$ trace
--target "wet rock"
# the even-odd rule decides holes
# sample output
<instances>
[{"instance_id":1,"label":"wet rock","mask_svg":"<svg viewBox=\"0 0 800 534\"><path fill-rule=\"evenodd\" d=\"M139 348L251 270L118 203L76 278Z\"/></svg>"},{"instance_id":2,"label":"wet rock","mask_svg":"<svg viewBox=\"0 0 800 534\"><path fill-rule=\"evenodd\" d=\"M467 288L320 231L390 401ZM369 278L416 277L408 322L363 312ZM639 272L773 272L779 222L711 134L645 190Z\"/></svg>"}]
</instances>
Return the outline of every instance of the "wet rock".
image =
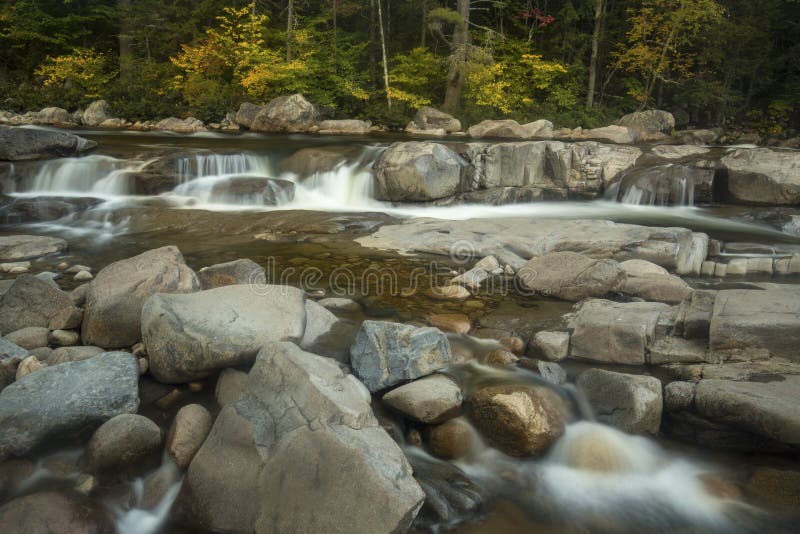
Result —
<instances>
[{"instance_id":1,"label":"wet rock","mask_svg":"<svg viewBox=\"0 0 800 534\"><path fill-rule=\"evenodd\" d=\"M460 285L447 285L449 286L431 287L426 291L426 295L437 300L461 300L471 296L470 291Z\"/></svg>"},{"instance_id":2,"label":"wet rock","mask_svg":"<svg viewBox=\"0 0 800 534\"><path fill-rule=\"evenodd\" d=\"M439 458L447 460L453 460L461 458L469 454L479 441L474 430L466 420L461 417L449 420L441 424L429 427L426 432L426 440L427 446L431 453Z\"/></svg>"},{"instance_id":3,"label":"wet rock","mask_svg":"<svg viewBox=\"0 0 800 534\"><path fill-rule=\"evenodd\" d=\"M380 155L374 165L376 194L376 199L391 201L430 201L450 196L459 191L462 175L468 163L464 159L448 147L439 143L429 142L404 142L393 144Z\"/></svg>"},{"instance_id":4,"label":"wet rock","mask_svg":"<svg viewBox=\"0 0 800 534\"><path fill-rule=\"evenodd\" d=\"M142 312L142 338L148 349L151 374L160 381L170 383L188 382L207 376L222 368L251 363L262 346L270 341L294 341L310 347L336 324L337 318L314 302L306 302L304 294L300 289L276 285L253 286L240 284L189 294L157 294L148 299Z\"/></svg>"},{"instance_id":5,"label":"wet rock","mask_svg":"<svg viewBox=\"0 0 800 534\"><path fill-rule=\"evenodd\" d=\"M47 367L5 388L0 394L0 426L4 429L0 436L0 459L26 454L36 447L55 437L63 439L92 430L115 415L135 412L138 407L138 370L135 358L128 353L113 352L101 354L88 360Z\"/></svg>"},{"instance_id":6,"label":"wet rock","mask_svg":"<svg viewBox=\"0 0 800 534\"><path fill-rule=\"evenodd\" d=\"M97 146L97 143L69 133L27 128L16 128L4 126L0 126L0 160L9 160L13 161L57 157L65 157L76 156Z\"/></svg>"},{"instance_id":7,"label":"wet rock","mask_svg":"<svg viewBox=\"0 0 800 534\"><path fill-rule=\"evenodd\" d=\"M672 114L666 111L653 109L649 110L636 112L625 115L619 120L618 124L642 133L648 134L653 133L661 133L670 135L675 127L675 120Z\"/></svg>"},{"instance_id":8,"label":"wet rock","mask_svg":"<svg viewBox=\"0 0 800 534\"><path fill-rule=\"evenodd\" d=\"M247 388L241 399L221 410L210 434L190 465L177 505L180 513L200 527L216 531L259 532L404 532L409 528L423 501L424 494L412 477L411 469L401 450L379 425L369 406L369 394L353 376L344 374L335 362L303 351L291 343L271 343L261 351L249 376ZM341 485L343 471L358 484ZM313 503L314 513L295 505L299 502Z\"/></svg>"},{"instance_id":9,"label":"wet rock","mask_svg":"<svg viewBox=\"0 0 800 534\"><path fill-rule=\"evenodd\" d=\"M487 354L484 360L484 364L500 367L512 366L518 362L519 358L511 352L501 349L496 349Z\"/></svg>"},{"instance_id":10,"label":"wet rock","mask_svg":"<svg viewBox=\"0 0 800 534\"><path fill-rule=\"evenodd\" d=\"M302 148L280 162L280 167L281 171L295 173L300 179L306 179L318 173L329 172L357 157L360 154L346 147L336 145L328 147L312 147Z\"/></svg>"},{"instance_id":11,"label":"wet rock","mask_svg":"<svg viewBox=\"0 0 800 534\"><path fill-rule=\"evenodd\" d=\"M277 97L264 106L255 116L250 126L253 131L277 133L295 133L306 132L315 128L320 119L320 114L316 107L299 94Z\"/></svg>"},{"instance_id":12,"label":"wet rock","mask_svg":"<svg viewBox=\"0 0 800 534\"><path fill-rule=\"evenodd\" d=\"M621 289L623 293L650 301L663 302L671 304L678 304L692 292L692 288L681 278L670 274L661 267L644 260L629 260L619 264L625 272L626 277Z\"/></svg>"},{"instance_id":13,"label":"wet rock","mask_svg":"<svg viewBox=\"0 0 800 534\"><path fill-rule=\"evenodd\" d=\"M8 333L5 337L6 340L23 348L29 350L48 346L48 329L45 327L27 327Z\"/></svg>"},{"instance_id":14,"label":"wet rock","mask_svg":"<svg viewBox=\"0 0 800 534\"><path fill-rule=\"evenodd\" d=\"M765 290L724 290L717 293L710 322L709 345L711 349L719 350L740 348L763 348L769 350L773 355L782 357L795 361L800 361L797 350L800 345L800 286L782 285L776 288Z\"/></svg>"},{"instance_id":15,"label":"wet rock","mask_svg":"<svg viewBox=\"0 0 800 534\"><path fill-rule=\"evenodd\" d=\"M101 425L94 433L88 443L82 460L88 470L106 480L120 481L151 468L158 462L162 439L161 430L153 421L146 417L130 413L125 413L113 417Z\"/></svg>"},{"instance_id":16,"label":"wet rock","mask_svg":"<svg viewBox=\"0 0 800 534\"><path fill-rule=\"evenodd\" d=\"M166 444L166 450L178 466L182 469L187 468L207 437L213 424L213 418L210 412L199 404L191 404L181 408L177 413L169 431Z\"/></svg>"},{"instance_id":17,"label":"wet rock","mask_svg":"<svg viewBox=\"0 0 800 534\"><path fill-rule=\"evenodd\" d=\"M674 436L709 447L749 451L797 452L800 448L800 415L796 408L796 400L800 392L800 375L784 375L765 381L742 381L711 379L703 379L696 383L682 382L682 387L672 386L666 391L665 407L668 417L665 421L665 428Z\"/></svg>"},{"instance_id":18,"label":"wet rock","mask_svg":"<svg viewBox=\"0 0 800 534\"><path fill-rule=\"evenodd\" d=\"M766 467L759 467L754 471L745 485L744 492L749 502L766 509L773 510L777 509L793 513L800 509L800 470Z\"/></svg>"},{"instance_id":19,"label":"wet rock","mask_svg":"<svg viewBox=\"0 0 800 534\"><path fill-rule=\"evenodd\" d=\"M98 100L90 103L83 114L82 121L84 125L91 126L97 126L111 118L110 113L110 108L108 104L105 100Z\"/></svg>"},{"instance_id":20,"label":"wet rock","mask_svg":"<svg viewBox=\"0 0 800 534\"><path fill-rule=\"evenodd\" d=\"M202 121L192 117L181 119L174 117L170 117L159 121L154 125L155 129L169 131L177 133L193 133L206 130L205 126Z\"/></svg>"},{"instance_id":21,"label":"wet rock","mask_svg":"<svg viewBox=\"0 0 800 534\"><path fill-rule=\"evenodd\" d=\"M550 361L560 361L566 358L569 354L569 346L570 336L568 332L541 331L536 333L529 343L529 348L532 356L541 357Z\"/></svg>"},{"instance_id":22,"label":"wet rock","mask_svg":"<svg viewBox=\"0 0 800 534\"><path fill-rule=\"evenodd\" d=\"M0 236L0 261L7 262L13 262L35 258L64 251L67 247L67 243L62 239L44 236L22 235L13 235L9 236Z\"/></svg>"},{"instance_id":23,"label":"wet rock","mask_svg":"<svg viewBox=\"0 0 800 534\"><path fill-rule=\"evenodd\" d=\"M115 534L116 528L113 519L107 510L100 503L78 495L69 495L57 492L40 492L17 498L0 507L0 530L7 533L43 534L58 533L81 534Z\"/></svg>"},{"instance_id":24,"label":"wet rock","mask_svg":"<svg viewBox=\"0 0 800 534\"><path fill-rule=\"evenodd\" d=\"M351 350L351 363L354 373L372 393L404 381L416 379L435 372L449 365L453 361L448 339L440 330L433 328L417 328L413 326L396 323L369 320L363 321Z\"/></svg>"},{"instance_id":25,"label":"wet rock","mask_svg":"<svg viewBox=\"0 0 800 534\"><path fill-rule=\"evenodd\" d=\"M334 312L355 313L361 311L361 305L356 301L346 298L330 297L332 298L325 298L318 301L319 305L326 309Z\"/></svg>"},{"instance_id":26,"label":"wet rock","mask_svg":"<svg viewBox=\"0 0 800 534\"><path fill-rule=\"evenodd\" d=\"M287 203L293 200L295 192L295 184L288 180L269 178L258 176L239 175L217 180L210 189L210 201L229 204L259 204L275 206Z\"/></svg>"},{"instance_id":27,"label":"wet rock","mask_svg":"<svg viewBox=\"0 0 800 534\"><path fill-rule=\"evenodd\" d=\"M463 314L436 314L428 316L427 321L430 326L437 328L445 332L449 332L459 334L467 334L471 328L471 323L469 317Z\"/></svg>"},{"instance_id":28,"label":"wet rock","mask_svg":"<svg viewBox=\"0 0 800 534\"><path fill-rule=\"evenodd\" d=\"M370 133L371 123L368 121L357 120L351 119L345 119L341 120L324 120L319 123L318 128L318 134L335 134L358 135L364 135Z\"/></svg>"},{"instance_id":29,"label":"wet rock","mask_svg":"<svg viewBox=\"0 0 800 534\"><path fill-rule=\"evenodd\" d=\"M604 473L618 473L628 471L636 468L635 461L628 453L630 449L629 442L631 438L625 434L600 424L587 421L580 421L567 426L565 434L553 449L552 456L560 462L574 469Z\"/></svg>"},{"instance_id":30,"label":"wet rock","mask_svg":"<svg viewBox=\"0 0 800 534\"><path fill-rule=\"evenodd\" d=\"M0 263L0 272L8 274L20 274L28 272L30 269L30 264L29 260L24 262Z\"/></svg>"},{"instance_id":31,"label":"wet rock","mask_svg":"<svg viewBox=\"0 0 800 534\"><path fill-rule=\"evenodd\" d=\"M586 298L604 296L619 289L625 281L625 273L615 260L598 260L572 252L553 252L530 260L517 271L517 279L523 289L546 296L571 301L577 301Z\"/></svg>"},{"instance_id":32,"label":"wet rock","mask_svg":"<svg viewBox=\"0 0 800 534\"><path fill-rule=\"evenodd\" d=\"M247 102L243 102L240 106L235 116L235 123L245 128L250 129L257 115L264 108L262 106Z\"/></svg>"},{"instance_id":33,"label":"wet rock","mask_svg":"<svg viewBox=\"0 0 800 534\"><path fill-rule=\"evenodd\" d=\"M431 107L427 106L422 106L416 113L412 120L406 128L407 132L410 127L416 130L430 130L441 129L448 133L457 132L461 130L461 122L453 116Z\"/></svg>"},{"instance_id":34,"label":"wet rock","mask_svg":"<svg viewBox=\"0 0 800 534\"><path fill-rule=\"evenodd\" d=\"M499 339L500 344L508 350L513 353L517 355L523 354L525 347L525 342L520 338L516 336L506 336Z\"/></svg>"},{"instance_id":35,"label":"wet rock","mask_svg":"<svg viewBox=\"0 0 800 534\"><path fill-rule=\"evenodd\" d=\"M591 300L583 303L570 322L570 328L573 332L570 341L570 357L578 359L600 362L640 365L645 363L646 352L655 339L655 330L661 314L671 309L668 305L661 303L633 302L625 303L617 303L605 300Z\"/></svg>"},{"instance_id":36,"label":"wet rock","mask_svg":"<svg viewBox=\"0 0 800 534\"><path fill-rule=\"evenodd\" d=\"M41 362L40 362L36 356L31 355L21 361L16 369L16 381L19 381L28 375L40 370L47 366Z\"/></svg>"},{"instance_id":37,"label":"wet rock","mask_svg":"<svg viewBox=\"0 0 800 534\"><path fill-rule=\"evenodd\" d=\"M441 374L434 374L399 387L388 392L382 398L383 403L411 418L420 422L430 424L440 423L459 414L462 401L461 388L451 379Z\"/></svg>"},{"instance_id":38,"label":"wet rock","mask_svg":"<svg viewBox=\"0 0 800 534\"><path fill-rule=\"evenodd\" d=\"M238 401L246 387L247 379L247 373L231 368L227 368L222 370L218 378L215 391L215 397L220 408L223 408L232 403Z\"/></svg>"},{"instance_id":39,"label":"wet rock","mask_svg":"<svg viewBox=\"0 0 800 534\"><path fill-rule=\"evenodd\" d=\"M214 265L200 269L197 273L202 289L211 289L230 285L241 284L266 284L265 269L253 261L248 259L238 259L233 261Z\"/></svg>"},{"instance_id":40,"label":"wet rock","mask_svg":"<svg viewBox=\"0 0 800 534\"><path fill-rule=\"evenodd\" d=\"M661 381L654 377L613 372L600 369L589 369L578 376L577 385L586 397L598 420L629 433L640 434L658 434L660 428L663 403Z\"/></svg>"},{"instance_id":41,"label":"wet rock","mask_svg":"<svg viewBox=\"0 0 800 534\"><path fill-rule=\"evenodd\" d=\"M69 330L54 330L49 333L47 340L49 344L55 347L61 347L74 346L80 344L80 336L77 332Z\"/></svg>"},{"instance_id":42,"label":"wet rock","mask_svg":"<svg viewBox=\"0 0 800 534\"><path fill-rule=\"evenodd\" d=\"M189 293L199 290L199 282L196 275L186 264L180 251L174 245L148 251L134 257L113 263L102 269L90 284L87 292L82 329L82 340L85 345L95 345L107 348L129 347L141 339L141 320L143 304L153 294Z\"/></svg>"},{"instance_id":43,"label":"wet rock","mask_svg":"<svg viewBox=\"0 0 800 534\"><path fill-rule=\"evenodd\" d=\"M699 273L706 249L702 244L708 240L707 235L680 228L655 228L593 220L559 220L520 218L491 219L452 221L418 219L401 224L386 224L370 235L355 240L364 247L448 256L463 243L469 243L474 256L481 257L491 255L517 269L528 259L552 252L569 251L600 259L611 258L621 261L632 259L645 259L680 274Z\"/></svg>"},{"instance_id":44,"label":"wet rock","mask_svg":"<svg viewBox=\"0 0 800 534\"><path fill-rule=\"evenodd\" d=\"M760 148L756 149L738 149L726 155L720 160L728 171L727 187L729 195L736 201L746 203L777 205L792 205L800 202L800 176L797 171L800 166L800 154L796 151L785 151Z\"/></svg>"},{"instance_id":45,"label":"wet rock","mask_svg":"<svg viewBox=\"0 0 800 534\"><path fill-rule=\"evenodd\" d=\"M560 365L554 362L542 361L538 361L536 366L539 373L545 381L555 385L564 385L567 381L567 373Z\"/></svg>"},{"instance_id":46,"label":"wet rock","mask_svg":"<svg viewBox=\"0 0 800 534\"><path fill-rule=\"evenodd\" d=\"M494 386L482 389L470 397L470 416L476 427L501 451L512 456L522 457L539 455L545 451L563 434L566 417L566 409L561 400L557 395L548 389L509 385L510 386Z\"/></svg>"},{"instance_id":47,"label":"wet rock","mask_svg":"<svg viewBox=\"0 0 800 534\"><path fill-rule=\"evenodd\" d=\"M55 365L67 362L87 360L105 351L101 348L92 346L66 346L54 349L46 362L50 365Z\"/></svg>"}]
</instances>

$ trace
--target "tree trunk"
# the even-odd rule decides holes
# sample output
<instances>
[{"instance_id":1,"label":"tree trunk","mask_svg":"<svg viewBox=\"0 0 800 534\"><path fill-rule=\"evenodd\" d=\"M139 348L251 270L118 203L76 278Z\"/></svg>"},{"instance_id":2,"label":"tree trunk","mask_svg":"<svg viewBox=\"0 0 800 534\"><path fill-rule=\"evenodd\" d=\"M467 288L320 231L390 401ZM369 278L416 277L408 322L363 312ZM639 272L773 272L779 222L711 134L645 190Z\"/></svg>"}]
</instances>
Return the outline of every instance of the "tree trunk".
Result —
<instances>
[{"instance_id":1,"label":"tree trunk","mask_svg":"<svg viewBox=\"0 0 800 534\"><path fill-rule=\"evenodd\" d=\"M117 0L117 5L120 11L121 16L120 25L120 29L118 37L119 49L119 72L121 80L129 77L131 72L131 66L133 57L132 46L132 37L129 33L130 29L130 0Z\"/></svg>"},{"instance_id":2,"label":"tree trunk","mask_svg":"<svg viewBox=\"0 0 800 534\"><path fill-rule=\"evenodd\" d=\"M668 52L671 47L677 31L678 25L681 21L675 21L668 37L664 44L658 61L654 68L645 88L645 93L641 104L637 109L637 111L641 111L645 109L654 89L660 73L665 68L665 64Z\"/></svg>"},{"instance_id":3,"label":"tree trunk","mask_svg":"<svg viewBox=\"0 0 800 534\"><path fill-rule=\"evenodd\" d=\"M595 0L595 10L594 27L591 46L591 54L587 92L586 107L589 109L593 108L598 66L599 44L602 22L602 15L604 8L604 0Z\"/></svg>"},{"instance_id":4,"label":"tree trunk","mask_svg":"<svg viewBox=\"0 0 800 534\"><path fill-rule=\"evenodd\" d=\"M388 68L387 56L385 38L383 23L382 4L381 0L378 0L377 4L378 10L379 31L380 35L383 66L384 85L386 93L387 103L387 108L391 111L392 102L391 101Z\"/></svg>"},{"instance_id":5,"label":"tree trunk","mask_svg":"<svg viewBox=\"0 0 800 534\"><path fill-rule=\"evenodd\" d=\"M286 58L287 62L292 61L292 42L293 38L294 18L294 0L288 0L287 7L287 26L286 49Z\"/></svg>"},{"instance_id":6,"label":"tree trunk","mask_svg":"<svg viewBox=\"0 0 800 534\"><path fill-rule=\"evenodd\" d=\"M332 8L333 22L333 56L334 72L338 72L338 63L337 59L338 55L337 42L337 22L338 0L333 0Z\"/></svg>"},{"instance_id":7,"label":"tree trunk","mask_svg":"<svg viewBox=\"0 0 800 534\"><path fill-rule=\"evenodd\" d=\"M421 5L422 13L421 38L421 47L426 47L427 27L427 19L429 8L428 0L423 0Z\"/></svg>"},{"instance_id":8,"label":"tree trunk","mask_svg":"<svg viewBox=\"0 0 800 534\"><path fill-rule=\"evenodd\" d=\"M458 110L460 106L461 95L464 83L465 68L468 56L469 40L469 32L468 28L470 12L470 0L457 0L457 10L462 19L461 23L456 24L452 41L452 48L443 108L447 113L452 113Z\"/></svg>"}]
</instances>

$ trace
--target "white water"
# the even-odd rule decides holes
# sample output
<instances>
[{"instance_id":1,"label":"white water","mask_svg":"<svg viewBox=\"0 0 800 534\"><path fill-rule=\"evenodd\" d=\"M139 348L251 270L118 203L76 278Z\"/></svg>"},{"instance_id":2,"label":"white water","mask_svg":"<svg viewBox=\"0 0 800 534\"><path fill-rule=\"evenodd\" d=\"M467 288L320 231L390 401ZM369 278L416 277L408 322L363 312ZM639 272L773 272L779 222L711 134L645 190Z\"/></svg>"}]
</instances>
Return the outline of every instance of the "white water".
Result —
<instances>
[{"instance_id":1,"label":"white water","mask_svg":"<svg viewBox=\"0 0 800 534\"><path fill-rule=\"evenodd\" d=\"M30 180L30 185L26 188L26 192L41 195L68 196L89 196L110 197L130 194L132 190L131 173L136 171L142 166L142 162L133 162L100 155L93 155L85 157L57 159L44 163L37 173Z\"/></svg>"}]
</instances>

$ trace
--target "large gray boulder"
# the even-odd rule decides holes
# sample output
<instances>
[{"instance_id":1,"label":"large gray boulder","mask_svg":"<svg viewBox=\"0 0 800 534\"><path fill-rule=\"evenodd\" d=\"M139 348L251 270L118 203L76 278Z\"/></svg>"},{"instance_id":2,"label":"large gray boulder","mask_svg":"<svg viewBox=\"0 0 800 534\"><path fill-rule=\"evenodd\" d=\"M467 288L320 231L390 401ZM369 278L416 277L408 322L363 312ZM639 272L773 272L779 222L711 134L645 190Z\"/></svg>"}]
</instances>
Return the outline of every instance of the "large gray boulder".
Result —
<instances>
[{"instance_id":1,"label":"large gray boulder","mask_svg":"<svg viewBox=\"0 0 800 534\"><path fill-rule=\"evenodd\" d=\"M655 377L614 372L598 369L590 369L581 373L577 380L577 386L584 394L598 421L608 424L629 433L640 434L658 434L660 428L663 404L661 381Z\"/></svg>"},{"instance_id":2,"label":"large gray boulder","mask_svg":"<svg viewBox=\"0 0 800 534\"><path fill-rule=\"evenodd\" d=\"M245 128L250 129L257 115L263 108L263 106L247 102L243 102L240 106L235 116L235 123Z\"/></svg>"},{"instance_id":3,"label":"large gray boulder","mask_svg":"<svg viewBox=\"0 0 800 534\"><path fill-rule=\"evenodd\" d=\"M407 380L411 380L425 376L446 367L452 363L452 355L450 345L446 335L437 329L428 327L420 328L399 323L368 320L362 323L350 352L351 362L354 373L372 393Z\"/></svg>"},{"instance_id":4,"label":"large gray boulder","mask_svg":"<svg viewBox=\"0 0 800 534\"><path fill-rule=\"evenodd\" d=\"M379 425L369 406L369 394L353 376L345 374L334 361L302 351L292 343L272 343L262 348L249 375L247 388L241 399L223 408L210 434L190 465L177 503L178 513L199 526L212 531L269 533L273 532L390 533L407 531L423 502L424 494L412 476L411 468L399 447Z\"/></svg>"},{"instance_id":5,"label":"large gray boulder","mask_svg":"<svg viewBox=\"0 0 800 534\"><path fill-rule=\"evenodd\" d=\"M599 260L573 252L554 252L529 260L517 272L517 279L522 289L534 293L563 300L576 301L591 297L601 297L619 290L625 281L625 273L618 262L613 260Z\"/></svg>"},{"instance_id":6,"label":"large gray boulder","mask_svg":"<svg viewBox=\"0 0 800 534\"><path fill-rule=\"evenodd\" d=\"M675 127L675 120L673 116L670 112L659 110L645 110L647 111L636 112L625 115L619 120L618 124L639 132L647 134L658 133L670 135Z\"/></svg>"},{"instance_id":7,"label":"large gray boulder","mask_svg":"<svg viewBox=\"0 0 800 534\"><path fill-rule=\"evenodd\" d=\"M797 349L800 345L800 286L782 285L776 288L765 290L747 290L743 289L723 290L717 293L710 322L709 343L710 348L718 350L731 349L750 349L759 348L766 349L773 355L800 362L800 354Z\"/></svg>"},{"instance_id":8,"label":"large gray boulder","mask_svg":"<svg viewBox=\"0 0 800 534\"><path fill-rule=\"evenodd\" d=\"M413 125L417 130L429 130L442 129L448 133L459 132L461 129L461 122L449 114L428 106L422 106L416 113L409 126Z\"/></svg>"},{"instance_id":9,"label":"large gray boulder","mask_svg":"<svg viewBox=\"0 0 800 534\"><path fill-rule=\"evenodd\" d=\"M254 131L276 133L297 133L310 131L316 127L321 115L315 106L298 93L293 95L277 97L264 106L256 115L249 128Z\"/></svg>"},{"instance_id":10,"label":"large gray boulder","mask_svg":"<svg viewBox=\"0 0 800 534\"><path fill-rule=\"evenodd\" d=\"M570 342L570 357L578 359L606 363L640 365L645 364L647 351L654 341L657 324L662 313L670 311L672 307L662 303L639 302L619 303L597 299L584 302L570 322L569 326L572 331Z\"/></svg>"},{"instance_id":11,"label":"large gray boulder","mask_svg":"<svg viewBox=\"0 0 800 534\"><path fill-rule=\"evenodd\" d=\"M24 274L17 277L9 289L0 299L0 333L5 334L29 327L48 327L51 319L61 313L75 309L70 295L62 291L55 286L33 275Z\"/></svg>"},{"instance_id":12,"label":"large gray boulder","mask_svg":"<svg viewBox=\"0 0 800 534\"><path fill-rule=\"evenodd\" d=\"M365 247L450 256L454 250L459 250L468 242L471 254L476 257L494 256L517 270L530 258L551 252L568 251L577 252L598 259L610 258L620 261L632 259L644 259L681 274L699 273L707 253L708 235L681 228L660 228L614 223L609 221L524 218L497 218L447 221L430 219L417 219L400 224L386 224L370 235L355 240Z\"/></svg>"},{"instance_id":13,"label":"large gray boulder","mask_svg":"<svg viewBox=\"0 0 800 534\"><path fill-rule=\"evenodd\" d=\"M266 343L278 341L293 341L311 347L336 324L337 320L333 314L311 301L306 301L302 290L290 286L238 284L190 294L157 294L148 299L142 312L142 338L148 349L150 372L158 381L170 383L189 382L209 375L222 368L252 363L258 352Z\"/></svg>"},{"instance_id":14,"label":"large gray boulder","mask_svg":"<svg viewBox=\"0 0 800 534\"><path fill-rule=\"evenodd\" d=\"M669 418L665 422L670 433L678 437L710 447L760 452L769 451L800 452L800 413L797 409L797 400L800 395L800 374L791 374L769 381L742 381L715 379L704 379L697 382L673 382L665 388L665 410Z\"/></svg>"},{"instance_id":15,"label":"large gray boulder","mask_svg":"<svg viewBox=\"0 0 800 534\"><path fill-rule=\"evenodd\" d=\"M75 156L96 147L97 143L69 133L29 128L0 126L0 160L8 160L12 161L58 157L66 157Z\"/></svg>"},{"instance_id":16,"label":"large gray boulder","mask_svg":"<svg viewBox=\"0 0 800 534\"><path fill-rule=\"evenodd\" d=\"M428 201L451 196L460 190L462 175L467 165L466 161L445 145L431 142L405 142L395 143L382 153L374 165L375 173L376 199L392 201Z\"/></svg>"},{"instance_id":17,"label":"large gray boulder","mask_svg":"<svg viewBox=\"0 0 800 534\"><path fill-rule=\"evenodd\" d=\"M41 369L8 386L0 394L0 459L23 455L53 439L59 440L90 432L107 420L119 414L135 413L139 407L138 384L139 374L137 360L131 354L122 352L108 352L80 362L71 362Z\"/></svg>"},{"instance_id":18,"label":"large gray boulder","mask_svg":"<svg viewBox=\"0 0 800 534\"><path fill-rule=\"evenodd\" d=\"M727 183L728 193L734 201L745 203L775 205L794 205L800 203L800 152L793 150L774 150L765 148L737 149L724 156L721 161L727 171Z\"/></svg>"},{"instance_id":19,"label":"large gray boulder","mask_svg":"<svg viewBox=\"0 0 800 534\"><path fill-rule=\"evenodd\" d=\"M94 127L99 125L105 121L111 118L109 104L104 100L97 100L89 104L83 114L82 121L85 125Z\"/></svg>"},{"instance_id":20,"label":"large gray boulder","mask_svg":"<svg viewBox=\"0 0 800 534\"><path fill-rule=\"evenodd\" d=\"M157 293L187 293L199 290L200 285L196 275L186 264L181 252L173 245L145 252L137 256L113 263L102 269L90 284L87 292L82 327L82 344L111 348L129 347L141 339L141 324L142 308L148 297Z\"/></svg>"},{"instance_id":21,"label":"large gray boulder","mask_svg":"<svg viewBox=\"0 0 800 534\"><path fill-rule=\"evenodd\" d=\"M67 242L62 239L45 236L23 235L11 235L9 236L0 236L0 262L13 262L35 258L64 251L67 247Z\"/></svg>"}]
</instances>

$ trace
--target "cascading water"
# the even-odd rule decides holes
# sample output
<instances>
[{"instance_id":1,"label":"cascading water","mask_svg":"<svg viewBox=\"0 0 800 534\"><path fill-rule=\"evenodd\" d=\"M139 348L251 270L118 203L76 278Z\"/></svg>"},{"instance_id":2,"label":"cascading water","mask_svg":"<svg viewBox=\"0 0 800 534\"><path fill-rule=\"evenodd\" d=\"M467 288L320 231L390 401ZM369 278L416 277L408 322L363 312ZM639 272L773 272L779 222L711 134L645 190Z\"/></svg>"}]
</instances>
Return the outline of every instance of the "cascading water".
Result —
<instances>
[{"instance_id":1,"label":"cascading water","mask_svg":"<svg viewBox=\"0 0 800 534\"><path fill-rule=\"evenodd\" d=\"M614 184L607 189L606 198L616 200L624 204L639 205L662 206L672 205L677 206L694 206L696 198L699 192L699 200L710 201L710 195L714 173L713 169L709 169L677 164L668 164L642 168L635 168L627 172Z\"/></svg>"},{"instance_id":2,"label":"cascading water","mask_svg":"<svg viewBox=\"0 0 800 534\"><path fill-rule=\"evenodd\" d=\"M66 158L49 161L43 164L36 174L23 182L22 192L40 195L61 196L110 196L127 195L131 193L131 173L138 171L142 167L142 162L135 162L97 155L78 158Z\"/></svg>"}]
</instances>

